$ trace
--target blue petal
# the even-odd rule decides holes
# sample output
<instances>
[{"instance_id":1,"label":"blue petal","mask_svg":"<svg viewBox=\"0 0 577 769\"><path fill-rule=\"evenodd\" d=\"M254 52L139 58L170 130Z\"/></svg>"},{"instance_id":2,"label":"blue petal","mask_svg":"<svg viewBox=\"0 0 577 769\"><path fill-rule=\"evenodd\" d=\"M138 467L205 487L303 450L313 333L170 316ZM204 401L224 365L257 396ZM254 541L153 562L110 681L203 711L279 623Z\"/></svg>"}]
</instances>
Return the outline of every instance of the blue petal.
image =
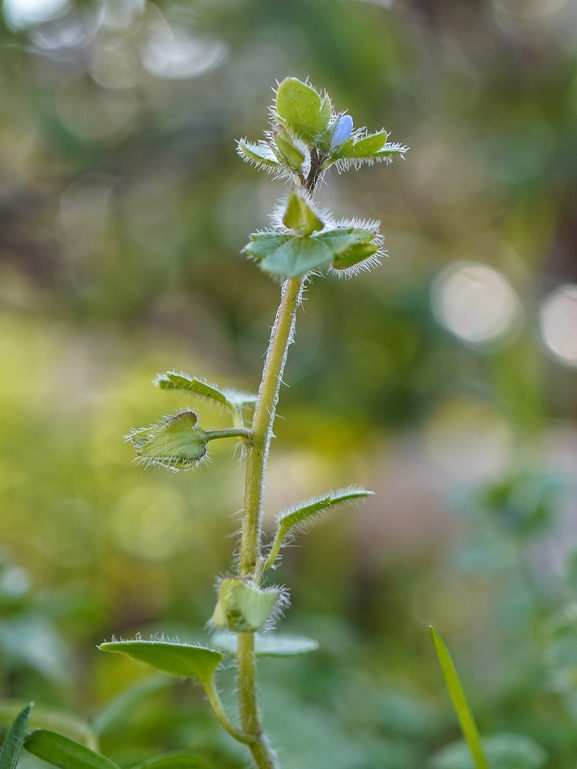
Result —
<instances>
[{"instance_id":1,"label":"blue petal","mask_svg":"<svg viewBox=\"0 0 577 769\"><path fill-rule=\"evenodd\" d=\"M332 150L346 141L351 135L353 128L353 119L348 115L342 115L338 121L333 132L330 144L330 149Z\"/></svg>"}]
</instances>

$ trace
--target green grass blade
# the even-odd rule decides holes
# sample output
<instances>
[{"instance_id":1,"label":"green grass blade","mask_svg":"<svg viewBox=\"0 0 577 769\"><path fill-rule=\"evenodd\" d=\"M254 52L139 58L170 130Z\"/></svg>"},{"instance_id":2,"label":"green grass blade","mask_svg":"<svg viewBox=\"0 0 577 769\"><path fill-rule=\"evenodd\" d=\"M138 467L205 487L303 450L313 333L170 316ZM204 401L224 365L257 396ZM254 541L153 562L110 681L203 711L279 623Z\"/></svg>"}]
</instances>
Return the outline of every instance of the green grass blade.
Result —
<instances>
[{"instance_id":1,"label":"green grass blade","mask_svg":"<svg viewBox=\"0 0 577 769\"><path fill-rule=\"evenodd\" d=\"M28 726L31 730L39 728L50 729L66 735L86 745L93 750L98 750L97 737L86 721L67 712L43 707L36 705L31 713ZM9 726L18 714L25 706L25 702L18 700L0 699L0 726Z\"/></svg>"},{"instance_id":2,"label":"green grass blade","mask_svg":"<svg viewBox=\"0 0 577 769\"><path fill-rule=\"evenodd\" d=\"M27 732L28 720L34 703L30 703L20 711L12 723L8 731L0 752L0 769L15 769L19 759Z\"/></svg>"},{"instance_id":3,"label":"green grass blade","mask_svg":"<svg viewBox=\"0 0 577 769\"><path fill-rule=\"evenodd\" d=\"M69 738L50 730L39 729L30 733L24 743L26 750L44 761L62 769L119 769L112 761L104 756Z\"/></svg>"},{"instance_id":4,"label":"green grass blade","mask_svg":"<svg viewBox=\"0 0 577 769\"><path fill-rule=\"evenodd\" d=\"M489 769L477 726L471 711L455 666L447 647L441 637L434 628L430 626L433 641L451 699L464 737L468 745L477 769Z\"/></svg>"}]
</instances>

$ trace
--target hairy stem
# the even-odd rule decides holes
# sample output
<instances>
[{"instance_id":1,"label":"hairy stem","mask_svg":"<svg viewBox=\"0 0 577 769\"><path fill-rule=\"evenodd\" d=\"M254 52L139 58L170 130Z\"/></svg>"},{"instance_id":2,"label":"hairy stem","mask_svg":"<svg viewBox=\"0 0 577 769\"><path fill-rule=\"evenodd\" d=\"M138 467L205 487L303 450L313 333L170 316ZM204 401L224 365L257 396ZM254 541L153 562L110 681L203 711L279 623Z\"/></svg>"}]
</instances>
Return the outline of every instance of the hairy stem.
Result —
<instances>
[{"instance_id":1,"label":"hairy stem","mask_svg":"<svg viewBox=\"0 0 577 769\"><path fill-rule=\"evenodd\" d=\"M261 550L261 531L263 494L267 462L278 397L289 345L292 341L296 316L296 310L300 302L303 284L303 278L293 278L283 284L281 301L271 335L253 421L251 442L247 447L245 494L240 551L240 574L259 582L262 573ZM264 736L257 704L256 689L256 661L254 651L254 633L239 633L237 659L239 705L242 727L245 732L258 738L258 742L249 745L257 769L277 769L278 763Z\"/></svg>"},{"instance_id":2,"label":"hairy stem","mask_svg":"<svg viewBox=\"0 0 577 769\"><path fill-rule=\"evenodd\" d=\"M279 391L289 346L292 340L296 314L302 291L302 278L293 278L283 284L282 298L273 329L266 359L252 426L252 444L247 447L246 474L244 508L240 552L240 576L253 576L257 570L260 557L262 506L267 461Z\"/></svg>"}]
</instances>

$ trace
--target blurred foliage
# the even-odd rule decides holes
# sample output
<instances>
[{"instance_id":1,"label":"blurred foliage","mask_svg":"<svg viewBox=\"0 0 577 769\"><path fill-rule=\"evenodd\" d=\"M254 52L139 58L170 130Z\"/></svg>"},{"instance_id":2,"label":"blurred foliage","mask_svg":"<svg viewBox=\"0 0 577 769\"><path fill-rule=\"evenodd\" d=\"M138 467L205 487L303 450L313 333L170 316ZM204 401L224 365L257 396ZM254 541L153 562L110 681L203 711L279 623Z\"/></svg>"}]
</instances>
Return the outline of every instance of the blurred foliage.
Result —
<instances>
[{"instance_id":1,"label":"blurred foliage","mask_svg":"<svg viewBox=\"0 0 577 769\"><path fill-rule=\"evenodd\" d=\"M279 288L238 253L251 231L267 226L267 213L285 189L239 161L233 140L261 136L272 84L291 74L330 91L338 111L348 106L357 123L384 127L412 148L404 163L330 176L319 197L335 214L380 218L390 260L346 285L331 277L311 284L291 353L272 458L270 514L305 497L353 480L379 492L359 513L345 511L285 555L278 577L292 586L291 630L318 638L321 650L302 659L261 661L261 678L266 717L287 769L403 769L466 766L458 747L439 752L459 736L425 626L432 621L450 645L483 735L514 734L530 765L571 769L577 759L577 638L574 541L576 434L575 315L567 315L564 338L544 324L544 301L560 287L577 283L577 7L572 0L374 0L181 0L109 0L76 2L4 0L0 34L0 496L4 560L0 578L0 690L13 719L13 700L76 713L94 724L104 753L125 768L169 750L192 750L217 767L242 767L245 756L214 721L199 690L153 677L130 661L98 653L95 646L112 633L163 632L196 641L214 607L213 575L227 573L241 481L226 448L215 447L212 465L197 474L141 471L121 438L133 424L147 424L191 400L149 386L154 373L171 369L250 390L256 386ZM220 413L202 405L203 423L220 424ZM23 769L39 769L38 760L25 755Z\"/></svg>"}]
</instances>

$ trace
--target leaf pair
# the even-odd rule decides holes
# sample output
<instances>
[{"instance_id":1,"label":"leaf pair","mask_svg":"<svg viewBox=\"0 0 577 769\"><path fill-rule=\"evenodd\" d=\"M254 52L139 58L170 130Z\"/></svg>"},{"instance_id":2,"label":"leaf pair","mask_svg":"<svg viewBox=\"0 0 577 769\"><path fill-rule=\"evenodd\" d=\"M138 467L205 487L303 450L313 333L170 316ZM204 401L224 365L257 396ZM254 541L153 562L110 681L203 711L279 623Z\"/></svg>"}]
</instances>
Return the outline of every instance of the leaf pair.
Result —
<instances>
[{"instance_id":1,"label":"leaf pair","mask_svg":"<svg viewBox=\"0 0 577 769\"><path fill-rule=\"evenodd\" d=\"M238 144L239 154L246 160L266 170L289 175L296 173L304 183L304 176L311 172L311 155L318 167L312 170L316 175L337 162L340 170L365 162L391 161L395 155L403 155L408 149L400 145L387 143L387 133L383 131L367 135L364 130L353 131L353 120L349 115L335 113L328 95L321 96L313 87L295 78L286 78L278 87L273 113L273 130L268 136L270 140L253 143L241 139Z\"/></svg>"},{"instance_id":2,"label":"leaf pair","mask_svg":"<svg viewBox=\"0 0 577 769\"><path fill-rule=\"evenodd\" d=\"M282 279L301 277L311 271L321 269L328 266L339 272L350 269L372 258L378 253L381 242L375 229L364 229L351 226L344 226L326 230L323 223L304 195L292 190L288 199L283 219L283 223L290 232L265 232L252 234L250 242L245 246L244 251L257 261L262 270Z\"/></svg>"}]
</instances>

